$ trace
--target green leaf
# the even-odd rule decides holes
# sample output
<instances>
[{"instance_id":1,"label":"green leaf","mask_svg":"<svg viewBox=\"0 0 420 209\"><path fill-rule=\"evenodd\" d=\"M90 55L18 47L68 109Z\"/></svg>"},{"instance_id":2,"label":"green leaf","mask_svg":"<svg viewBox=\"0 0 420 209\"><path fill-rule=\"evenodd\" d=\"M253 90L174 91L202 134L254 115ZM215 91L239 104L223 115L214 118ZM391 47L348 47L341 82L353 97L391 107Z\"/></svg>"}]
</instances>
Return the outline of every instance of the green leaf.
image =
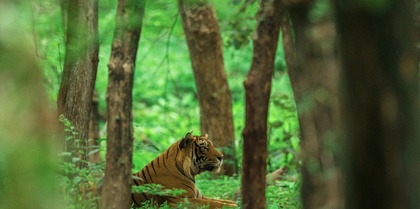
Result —
<instances>
[{"instance_id":1,"label":"green leaf","mask_svg":"<svg viewBox=\"0 0 420 209\"><path fill-rule=\"evenodd\" d=\"M86 155L89 156L100 151L100 149L94 149L96 150L92 150Z\"/></svg>"},{"instance_id":2,"label":"green leaf","mask_svg":"<svg viewBox=\"0 0 420 209\"><path fill-rule=\"evenodd\" d=\"M81 160L81 158L77 157L73 157L72 160L73 163L77 162Z\"/></svg>"}]
</instances>

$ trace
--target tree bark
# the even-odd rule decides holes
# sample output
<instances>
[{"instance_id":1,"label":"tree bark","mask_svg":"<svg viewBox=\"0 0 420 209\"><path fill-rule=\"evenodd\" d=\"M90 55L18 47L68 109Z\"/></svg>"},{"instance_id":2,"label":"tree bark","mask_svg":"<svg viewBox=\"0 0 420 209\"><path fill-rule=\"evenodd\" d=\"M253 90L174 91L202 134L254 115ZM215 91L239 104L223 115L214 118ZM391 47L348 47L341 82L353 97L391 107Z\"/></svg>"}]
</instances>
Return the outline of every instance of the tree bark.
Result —
<instances>
[{"instance_id":1,"label":"tree bark","mask_svg":"<svg viewBox=\"0 0 420 209\"><path fill-rule=\"evenodd\" d=\"M253 42L253 57L251 69L244 83L245 89L246 111L246 123L242 134L244 138L244 142L242 176L242 208L265 208L266 201L265 198L265 186L267 147L267 127L268 107L271 89L271 82L274 70L274 63L279 34L282 14L281 1L263 0L260 5L260 9L258 13L258 23L256 33Z\"/></svg>"},{"instance_id":2,"label":"tree bark","mask_svg":"<svg viewBox=\"0 0 420 209\"><path fill-rule=\"evenodd\" d=\"M414 42L415 35L409 3L405 0L401 1L393 0L383 4L374 6L358 1L346 1L345 8L341 1L336 1L336 9L342 59L343 119L346 143L346 208L356 208L360 209L375 208L420 208L419 188L420 160L419 110L418 62Z\"/></svg>"},{"instance_id":3,"label":"tree bark","mask_svg":"<svg viewBox=\"0 0 420 209\"><path fill-rule=\"evenodd\" d=\"M232 111L232 101L224 66L222 48L222 42L216 15L212 6L206 1L195 2L193 6L189 1L178 0L179 8L191 58L192 66L194 73L200 107L200 115L201 133L207 132L210 138L214 142L215 146L223 149L224 156L224 174L231 175L237 173L237 163L234 139L234 129Z\"/></svg>"},{"instance_id":4,"label":"tree bark","mask_svg":"<svg viewBox=\"0 0 420 209\"><path fill-rule=\"evenodd\" d=\"M420 0L412 0L413 12L413 16L415 28L415 37L417 56L418 62L420 62Z\"/></svg>"},{"instance_id":5,"label":"tree bark","mask_svg":"<svg viewBox=\"0 0 420 209\"><path fill-rule=\"evenodd\" d=\"M75 0L66 6L68 17L66 45L66 52L63 75L57 102L58 115L63 114L72 124L78 134L76 139L81 140L79 147L85 148L88 137L88 132L91 106L91 102L96 75L98 62L98 53L99 49L98 36L97 8L98 8L97 0L86 1L82 0ZM65 141L64 133L62 138L62 150L73 153L73 158L77 158L86 159L86 155L81 155L80 150L75 150L74 143L74 139L69 141ZM60 131L62 132L64 127L61 124ZM82 150L84 154L87 150Z\"/></svg>"},{"instance_id":6,"label":"tree bark","mask_svg":"<svg viewBox=\"0 0 420 209\"><path fill-rule=\"evenodd\" d=\"M290 19L285 15L282 26L284 48L287 66L293 90L299 117L300 133L301 158L303 162L301 195L304 208L343 208L343 197L341 172L337 164L337 148L339 144L337 135L339 115L337 92L339 70L335 53L334 41L336 36L334 23L330 14L326 14L322 19L315 21L309 21L308 15L312 5L312 1L302 1L298 4L290 7ZM293 28L289 25L291 20ZM294 33L294 43L292 38Z\"/></svg>"},{"instance_id":7,"label":"tree bark","mask_svg":"<svg viewBox=\"0 0 420 209\"><path fill-rule=\"evenodd\" d=\"M132 117L132 97L133 79L138 46L141 32L142 21L144 15L145 1L127 0L119 0L118 5L111 58L108 65L109 69L109 75L107 93L106 97L107 101L107 143L106 164L101 203L101 208L105 209L130 208L132 173L133 132Z\"/></svg>"},{"instance_id":8,"label":"tree bark","mask_svg":"<svg viewBox=\"0 0 420 209\"><path fill-rule=\"evenodd\" d=\"M99 135L99 105L98 94L96 90L94 90L92 101L91 114L89 126L89 133L88 137L89 139L87 152L88 150L88 161L92 164L98 163L101 162L100 153L99 151L100 145L98 141L100 136Z\"/></svg>"}]
</instances>

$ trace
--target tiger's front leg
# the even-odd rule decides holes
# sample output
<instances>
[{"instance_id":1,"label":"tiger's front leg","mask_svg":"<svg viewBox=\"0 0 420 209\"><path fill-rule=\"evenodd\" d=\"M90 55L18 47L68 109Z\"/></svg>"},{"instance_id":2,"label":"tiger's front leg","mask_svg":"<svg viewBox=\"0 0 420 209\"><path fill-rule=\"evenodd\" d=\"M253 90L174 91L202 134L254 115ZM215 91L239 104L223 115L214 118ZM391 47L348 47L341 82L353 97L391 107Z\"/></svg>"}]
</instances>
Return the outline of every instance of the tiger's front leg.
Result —
<instances>
[{"instance_id":1,"label":"tiger's front leg","mask_svg":"<svg viewBox=\"0 0 420 209\"><path fill-rule=\"evenodd\" d=\"M188 198L188 201L193 204L204 205L209 205L209 208L212 209L220 209L225 206L225 207L236 208L237 206L236 202L228 200L223 200L207 198L203 197L203 199L193 198Z\"/></svg>"},{"instance_id":2,"label":"tiger's front leg","mask_svg":"<svg viewBox=\"0 0 420 209\"><path fill-rule=\"evenodd\" d=\"M206 200L218 202L221 202L227 204L233 204L237 206L237 203L234 201L229 200L217 199L205 197L203 196L202 198Z\"/></svg>"}]
</instances>

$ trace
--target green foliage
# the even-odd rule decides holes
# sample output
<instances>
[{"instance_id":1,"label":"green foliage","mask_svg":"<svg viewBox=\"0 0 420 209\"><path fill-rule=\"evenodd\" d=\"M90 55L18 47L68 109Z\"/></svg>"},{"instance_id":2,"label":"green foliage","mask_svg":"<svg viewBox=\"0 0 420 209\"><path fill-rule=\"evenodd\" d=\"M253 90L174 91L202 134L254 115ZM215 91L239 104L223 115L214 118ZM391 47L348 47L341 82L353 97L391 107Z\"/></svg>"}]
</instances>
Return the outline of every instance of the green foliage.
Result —
<instances>
[{"instance_id":1,"label":"green foliage","mask_svg":"<svg viewBox=\"0 0 420 209\"><path fill-rule=\"evenodd\" d=\"M258 8L258 1L244 1L240 3L233 1L223 1L219 0L214 6L215 6L219 16L219 23L221 28L224 32L224 42L227 47L232 47L236 50L243 49L249 44L252 39L252 35L255 30L256 22L255 18Z\"/></svg>"},{"instance_id":2,"label":"green foliage","mask_svg":"<svg viewBox=\"0 0 420 209\"><path fill-rule=\"evenodd\" d=\"M32 18L28 24L32 25L32 28L36 35L34 33L34 38L36 50L36 54L37 54L44 71L45 79L45 83L51 100L55 101L58 93L61 79L61 74L63 69L65 50L65 34L63 30L63 26L61 12L59 4L59 1L47 0L34 0L32 7Z\"/></svg>"},{"instance_id":3,"label":"green foliage","mask_svg":"<svg viewBox=\"0 0 420 209\"><path fill-rule=\"evenodd\" d=\"M285 180L278 181L273 185L268 186L266 191L267 205L268 209L291 208L296 209L303 208L300 199L300 181L293 179Z\"/></svg>"},{"instance_id":4,"label":"green foliage","mask_svg":"<svg viewBox=\"0 0 420 209\"><path fill-rule=\"evenodd\" d=\"M162 186L163 185L155 184L144 184L146 185L138 186L132 186L132 192L139 193L146 193L151 195L170 196L179 196L186 192L184 191L186 190L178 189L167 189Z\"/></svg>"},{"instance_id":5,"label":"green foliage","mask_svg":"<svg viewBox=\"0 0 420 209\"><path fill-rule=\"evenodd\" d=\"M283 166L289 167L289 170L298 170L300 165L298 156L299 150L299 126L297 118L296 108L288 77L284 76L279 80L281 81L273 84L273 90L270 102L269 126L268 135L269 139L268 146L269 155L268 158L268 170L273 171ZM271 111L274 109L278 109L283 111Z\"/></svg>"},{"instance_id":6,"label":"green foliage","mask_svg":"<svg viewBox=\"0 0 420 209\"><path fill-rule=\"evenodd\" d=\"M313 6L309 12L309 18L311 22L319 22L326 18L332 10L331 7L331 2L327 0L319 0L315 1Z\"/></svg>"},{"instance_id":7,"label":"green foliage","mask_svg":"<svg viewBox=\"0 0 420 209\"><path fill-rule=\"evenodd\" d=\"M148 200L150 201L143 202L141 207L139 208L146 209L168 209L170 208L166 201L163 205L159 206L156 206L156 205L152 203L152 200Z\"/></svg>"},{"instance_id":8,"label":"green foliage","mask_svg":"<svg viewBox=\"0 0 420 209\"><path fill-rule=\"evenodd\" d=\"M141 38L137 55L136 70L134 77L133 102L134 144L133 173L139 170L189 131L199 132L199 106L193 73L176 1L147 0ZM211 2L218 16L223 42L224 62L233 101L232 109L235 131L236 152L240 166L242 158L242 138L241 133L244 127L245 107L243 82L251 66L252 54L252 36L256 23L255 19L258 8L258 1L246 6L244 1L233 1L215 0ZM268 131L269 141L268 170L272 171L283 166L289 167L292 175L298 172L299 162L297 155L299 149L298 124L292 89L287 75L282 45L279 41L275 64L275 71L272 88L272 98L270 102ZM45 79L50 98L54 106L59 87L63 65L65 36L62 26L60 8L57 1L47 0L39 0L34 4L40 8L36 14L34 24L38 39L38 51L45 74ZM117 1L104 0L99 2L99 35L100 45L99 62L96 85L99 97L100 112L105 115L105 98L108 78L107 65L109 60L115 22ZM89 165L89 171L74 165L78 163L88 163L76 157L73 161L61 165L62 181L67 193L70 194L76 190L77 183L97 182L95 174L89 172L102 170L102 165ZM230 198L239 187L239 179L231 178L206 180L211 175L201 175L204 179L196 181L199 186L204 185L203 193L215 197L223 197ZM67 200L76 206L85 207L81 195L76 195ZM101 127L103 137L106 138L105 127ZM76 153L61 153L72 157ZM67 124L68 131L75 131ZM102 141L102 151L106 144ZM77 137L73 136L75 140L77 146ZM273 206L275 201L273 190Z\"/></svg>"},{"instance_id":9,"label":"green foliage","mask_svg":"<svg viewBox=\"0 0 420 209\"><path fill-rule=\"evenodd\" d=\"M199 175L197 179L196 180L196 185L204 196L212 198L223 199L228 199L233 200L235 191L239 189L240 187L240 179L237 177L232 177L222 176L215 178L212 173L204 173L200 175Z\"/></svg>"},{"instance_id":10,"label":"green foliage","mask_svg":"<svg viewBox=\"0 0 420 209\"><path fill-rule=\"evenodd\" d=\"M151 194L151 195L172 196L179 196L186 192L184 191L186 190L178 189L165 189L162 185L156 184L144 184L146 185L138 186L132 186L132 192L145 193ZM166 201L163 205L158 206L154 204L153 205L153 200L148 200L150 201L143 202L141 207L140 208L148 209L152 208L156 208L165 209L170 208ZM193 208L204 208L208 208L208 206L204 206L200 207L191 205L185 197L184 201L180 202L177 207L178 208Z\"/></svg>"},{"instance_id":11,"label":"green foliage","mask_svg":"<svg viewBox=\"0 0 420 209\"><path fill-rule=\"evenodd\" d=\"M57 195L56 163L51 144L53 140L52 126L49 122L50 118L48 114L46 99L41 93L43 89L40 83L40 69L33 52L32 41L29 36L28 23L24 21L30 16L28 2L16 1L1 1L0 5L0 103L0 209L24 209L35 208L39 209L60 208L62 203Z\"/></svg>"},{"instance_id":12,"label":"green foliage","mask_svg":"<svg viewBox=\"0 0 420 209\"><path fill-rule=\"evenodd\" d=\"M300 202L300 182L299 177L295 174L290 174L285 176L286 177L272 185L268 186L266 190L266 194L267 208L271 208L275 209L280 208L289 208L298 209L303 208ZM199 189L204 195L212 198L229 199L233 200L233 195L240 187L240 178L234 177L230 177L222 176L217 178L213 178L209 179L206 175L202 175L197 179L196 184ZM237 201L240 209L241 200L240 197Z\"/></svg>"},{"instance_id":13,"label":"green foliage","mask_svg":"<svg viewBox=\"0 0 420 209\"><path fill-rule=\"evenodd\" d=\"M66 202L66 209L86 209L95 208L99 201L99 193L98 191L101 184L103 171L104 171L104 163L92 164L86 160L76 157L72 157L70 161L63 160L59 166L59 174L60 185L63 189L62 197ZM71 142L73 147L81 153L74 153L64 152L60 154L61 157L85 155L85 150L87 150L86 144L77 138L78 133L76 132L74 127L67 118L60 114L60 121L64 126L64 130L69 134L65 141Z\"/></svg>"},{"instance_id":14,"label":"green foliage","mask_svg":"<svg viewBox=\"0 0 420 209\"><path fill-rule=\"evenodd\" d=\"M38 139L29 137L23 138L0 138L0 209L8 209L37 208L41 209L56 208L60 208L62 202L58 197L57 192L58 188L57 185L58 181L55 174L56 168L55 162L51 160L49 146L39 143Z\"/></svg>"}]
</instances>

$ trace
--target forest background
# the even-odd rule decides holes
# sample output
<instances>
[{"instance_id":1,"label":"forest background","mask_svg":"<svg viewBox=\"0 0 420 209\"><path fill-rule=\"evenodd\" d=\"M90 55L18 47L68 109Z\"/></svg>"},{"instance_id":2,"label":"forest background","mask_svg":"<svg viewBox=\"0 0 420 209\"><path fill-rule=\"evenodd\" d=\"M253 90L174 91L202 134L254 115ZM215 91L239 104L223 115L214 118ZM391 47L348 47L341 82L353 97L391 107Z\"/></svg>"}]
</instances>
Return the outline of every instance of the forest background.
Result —
<instances>
[{"instance_id":1,"label":"forest background","mask_svg":"<svg viewBox=\"0 0 420 209\"><path fill-rule=\"evenodd\" d=\"M274 70L269 107L267 136L268 146L267 171L271 172L281 168L287 168L283 178L267 190L267 208L302 208L317 208L317 204L326 204L328 208L342 207L342 187L336 181L340 180L342 174L336 164L336 154L341 151L337 145L337 132L328 130L335 124L336 109L327 106L338 106L327 86L321 86L335 76L322 71L317 57L333 65L329 55L334 54L330 44L335 34L335 28L331 26L332 7L329 1L319 0L294 10L289 17L293 19L294 38L296 61L283 52L288 49L287 36L280 37L275 55ZM188 50L176 2L162 1L147 1L136 62L133 93L133 114L134 134L133 173L138 170L190 130L199 135L200 113L196 88ZM386 177L372 183L373 188L389 178L400 168L416 186L419 181L412 178L417 166L407 169L418 156L413 153L410 145L418 145L418 140L396 142L387 138L385 127L390 127L390 133L403 139L416 138L419 131L412 132L412 127L418 127L418 107L404 96L403 89L391 85L383 90L384 99L376 98L374 90L371 97L383 101L382 113L389 122L376 129L377 133L368 138L384 140L353 140L354 145L343 153L356 154L360 148L367 147L360 159L369 166L369 153L373 153L373 159L379 160L378 169L369 169L365 175L373 177L382 172ZM232 109L235 133L236 157L241 167L243 140L241 134L245 125L245 92L243 84L249 72L253 58L252 44L257 24L258 1L249 1L245 10L242 1L220 1L212 1L217 15L223 42L223 57L232 98ZM39 104L55 108L63 72L66 47L63 15L58 1L33 1L19 5L19 11L6 12L2 21L10 24L7 14L21 17L15 24L29 32L23 36L33 42L35 51L43 73L42 86L47 93L48 102ZM105 95L108 82L108 66L115 23L117 1L99 1L99 62L95 85L99 105L100 125L99 146L92 150L88 155L99 154L104 160L106 133L105 128L106 108ZM196 182L204 194L211 194L215 197L233 198L233 194L240 186L241 168L232 177L203 175ZM92 170L100 172L103 168L103 162L90 170L77 168L77 159L71 163L62 165L60 172L77 174L70 179L61 180L67 189L76 189L83 182L97 181ZM17 184L15 189L1 187L3 194L13 195L15 190L31 190L37 187L46 187L53 177L46 171L44 185L32 185L26 181ZM310 35L322 51L299 51L303 45L314 43L302 41L302 28L310 26L314 29ZM395 123L402 107L413 111L402 111L401 115L416 115L409 119L414 125L402 132L393 129ZM362 5L377 16L387 13L391 1ZM0 167L7 168L12 158L25 169L25 157L2 152ZM94 202L86 203L82 195L75 198L65 197L65 201L71 202L68 208L90 208ZM308 85L297 82L294 93L290 81L301 69L313 69L301 80ZM405 153L402 167L386 165L388 159L398 159L400 153ZM343 131L355 131L346 133L350 139L358 138L357 125ZM40 193L32 197L41 205L50 196ZM366 113L382 110L367 101L365 105ZM356 112L343 112L356 119L355 124L365 120ZM389 78L389 74L374 74L379 71L367 71L368 77L382 77ZM29 156L38 156L35 149L23 149L20 153L25 153ZM346 68L344 80L358 81ZM393 105L393 93L406 105ZM349 172L350 183L362 175ZM74 126L62 118L67 130L73 131ZM345 25L346 19L338 15L339 26ZM346 53L346 45L342 43L343 54L349 57L356 54ZM303 114L314 110L313 118L305 118ZM23 173L18 166L17 170L9 169L6 177L14 172ZM302 144L302 136L308 133L313 134ZM396 202L404 200L405 194L394 198ZM385 149L370 149L383 143ZM390 149L395 146L404 147L404 151ZM408 205L416 205L412 198L406 201ZM301 177L307 183L301 189ZM403 60L401 66L407 67L407 59ZM392 41L389 47L400 47ZM14 128L3 120L6 128ZM45 167L52 166L44 158ZM327 113L330 118L322 118L323 113ZM378 195L373 200L379 200L384 196ZM318 133L320 140L312 141ZM26 121L36 123L29 116ZM368 88L369 82L360 82ZM2 113L7 114L9 109L4 108ZM322 88L307 90L318 85ZM388 52L390 48L383 47L382 50ZM346 93L357 98L357 87L356 94ZM7 130L0 133L7 137ZM301 19L299 15L304 13L305 19ZM384 83L378 82L380 87L385 87ZM391 62L382 69L395 64ZM300 191L303 196L303 204L300 198ZM286 24L281 35L285 35ZM394 84L394 80L390 78L389 83ZM52 185L50 192L56 191ZM20 29L13 34L20 34ZM362 114L365 109L358 109ZM301 155L301 148L306 149ZM312 119L313 124L306 123ZM355 190L360 189L356 183ZM402 51L396 50L395 55ZM418 194L414 191L412 197ZM14 35L6 34L10 38ZM310 96L303 94L310 92Z\"/></svg>"},{"instance_id":2,"label":"forest background","mask_svg":"<svg viewBox=\"0 0 420 209\"><path fill-rule=\"evenodd\" d=\"M143 21L142 36L139 44L133 92L133 118L135 141L134 147L138 148L134 153L134 163L139 170L188 131L199 132L200 127L199 108L195 83L188 50L176 2L160 1L149 1L147 5ZM238 152L238 159L241 160L241 132L244 127L245 112L243 83L250 68L252 57L252 36L256 23L255 16L258 10L257 1L253 4L243 13L238 11L243 4L227 1L218 1L213 4L218 17L223 43L224 60L233 102L232 108L235 127L235 136ZM289 148L298 149L298 124L292 89L287 74L282 42L279 42L275 65L276 70L274 75L272 93L270 102L269 129L273 157L277 156L270 170L275 170L284 165L293 157L280 158L281 149ZM62 29L61 12L59 5L53 1L40 1L35 16L34 28L39 45L37 49L42 61L49 98L52 102L56 101L61 81L65 52L64 33ZM99 34L100 46L98 71L95 85L99 101L99 110L103 119L106 113L106 89L108 82L108 65L114 28L117 2L104 0L99 2ZM148 150L141 147L142 141L151 140L155 147ZM319 13L326 12L326 2L320 2ZM101 123L101 138L106 139L104 128L104 123ZM292 141L285 144L280 142L287 138Z\"/></svg>"},{"instance_id":3,"label":"forest background","mask_svg":"<svg viewBox=\"0 0 420 209\"><path fill-rule=\"evenodd\" d=\"M199 108L195 83L188 50L176 1L154 1L147 1L137 58L133 92L133 119L134 131L133 172L138 171L173 143L190 131L200 135ZM283 182L284 192L290 195L284 196L284 200L278 200L278 191L272 191L272 203L282 201L287 205L299 205L298 155L299 145L297 115L289 79L287 74L282 42L279 42L275 60L275 70L270 105L268 132L269 140L268 172L287 166L292 180ZM242 153L241 133L245 123L245 101L243 83L251 66L252 54L252 38L257 22L255 18L258 10L258 2L253 2L244 11L240 11L243 3L234 1L214 1L214 5L217 15L223 42L223 58L232 98L232 110L235 128L235 140L238 165L241 165ZM30 31L27 35L33 42L44 75L43 80L51 108L55 109L63 71L66 47L61 5L58 1L42 1L23 2L19 7L20 25ZM99 61L95 87L98 99L100 119L100 154L104 161L106 147L106 103L105 98L108 81L108 63L111 52L111 46L115 24L117 1L103 0L98 4ZM240 188L239 176L215 178L208 175L198 178L197 184L204 194L211 194L215 197L227 196L233 199L233 193ZM326 1L320 2L318 16L327 11ZM67 186L73 187L88 177L82 175ZM81 203L73 202L75 207L79 207ZM290 202L290 198L295 200Z\"/></svg>"}]
</instances>

